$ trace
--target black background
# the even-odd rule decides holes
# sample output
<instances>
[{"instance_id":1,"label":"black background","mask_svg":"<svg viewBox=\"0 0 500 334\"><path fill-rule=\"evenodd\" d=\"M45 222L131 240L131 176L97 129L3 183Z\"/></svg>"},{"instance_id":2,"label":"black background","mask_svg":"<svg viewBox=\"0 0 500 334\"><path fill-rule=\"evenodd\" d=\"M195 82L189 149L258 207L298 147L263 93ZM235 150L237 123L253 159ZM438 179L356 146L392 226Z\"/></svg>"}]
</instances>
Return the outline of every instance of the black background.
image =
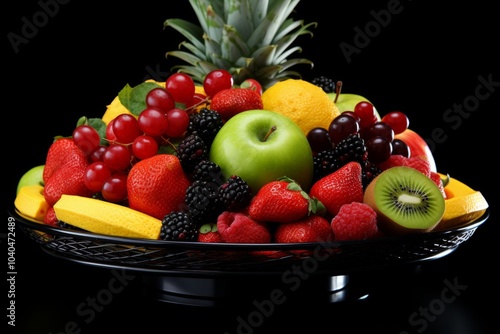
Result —
<instances>
[{"instance_id":1,"label":"black background","mask_svg":"<svg viewBox=\"0 0 500 334\"><path fill-rule=\"evenodd\" d=\"M498 184L496 116L499 105L499 86L492 86L491 95L469 109L468 117L456 129L443 119L444 113L455 105L473 101L482 77L496 83L500 82L497 24L492 2L476 1L472 4L437 5L422 1L400 1L397 12L388 15L384 24L376 23L375 16L398 2L389 0L362 4L355 1L334 2L326 8L323 1L301 1L292 17L318 23L313 37L302 36L295 42L304 49L297 56L312 59L315 68L297 66L306 80L324 74L344 82L344 91L363 95L373 102L381 114L398 108L410 117L410 127L426 138L431 138L434 129L443 129L448 138L435 146L434 153L439 171L455 177L483 193L490 204L490 217L469 240L448 256L416 267L391 268L366 275L376 288L367 300L357 303L327 305L296 299L277 309L254 333L266 333L307 328L309 332L342 333L366 332L385 333L418 332L421 327L412 326L407 319L411 314L439 299L447 281L456 281L467 288L421 331L427 333L492 333L497 324L496 309L489 306L499 298L498 285L492 270L498 261L495 188ZM180 17L196 22L188 1L144 1L103 6L103 2L60 1L42 21L44 4L56 1L20 1L3 12L4 31L3 84L3 174L2 201L11 209L18 178L30 168L43 162L54 135L70 135L79 116L99 117L126 82L134 86L146 78L165 79L176 59L165 59L165 52L176 48L183 37L172 29L163 30L163 23L166 18ZM82 333L119 332L135 332L172 331L174 325L184 331L225 332L236 333L236 316L248 314L248 300L227 309L201 309L160 303L142 296L137 279L87 325L74 312L78 304L107 286L112 274L109 270L71 263L45 254L18 230L16 234L16 333L64 333L64 325L72 320L80 321ZM371 34L348 63L339 45L345 43L355 46L356 27ZM26 21L38 23L37 30L15 49L9 39L12 34L21 35ZM252 284L265 286L265 282L257 279Z\"/></svg>"}]
</instances>

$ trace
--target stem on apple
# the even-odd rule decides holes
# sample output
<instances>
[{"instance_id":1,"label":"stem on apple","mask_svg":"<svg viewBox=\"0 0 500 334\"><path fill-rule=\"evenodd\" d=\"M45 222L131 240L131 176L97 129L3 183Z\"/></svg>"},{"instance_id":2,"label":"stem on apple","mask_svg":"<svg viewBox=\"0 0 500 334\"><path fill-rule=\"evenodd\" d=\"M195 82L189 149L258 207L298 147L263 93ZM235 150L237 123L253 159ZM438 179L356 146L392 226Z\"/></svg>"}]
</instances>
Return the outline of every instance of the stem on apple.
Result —
<instances>
[{"instance_id":1,"label":"stem on apple","mask_svg":"<svg viewBox=\"0 0 500 334\"><path fill-rule=\"evenodd\" d=\"M263 139L264 143L266 141L269 136L270 136L272 132L274 132L277 128L274 124L269 130Z\"/></svg>"},{"instance_id":2,"label":"stem on apple","mask_svg":"<svg viewBox=\"0 0 500 334\"><path fill-rule=\"evenodd\" d=\"M334 101L334 103L336 103L341 92L342 87L343 83L342 81L337 81L336 86L336 95Z\"/></svg>"}]
</instances>

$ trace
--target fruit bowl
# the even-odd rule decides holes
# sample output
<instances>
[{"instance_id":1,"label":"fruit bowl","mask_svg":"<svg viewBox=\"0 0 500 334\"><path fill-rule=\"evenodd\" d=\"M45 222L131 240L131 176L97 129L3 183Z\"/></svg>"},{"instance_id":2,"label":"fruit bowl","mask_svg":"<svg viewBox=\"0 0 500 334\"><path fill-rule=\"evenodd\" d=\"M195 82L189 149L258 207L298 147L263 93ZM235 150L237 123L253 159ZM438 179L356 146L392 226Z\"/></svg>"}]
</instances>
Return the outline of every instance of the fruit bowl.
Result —
<instances>
[{"instance_id":1,"label":"fruit bowl","mask_svg":"<svg viewBox=\"0 0 500 334\"><path fill-rule=\"evenodd\" d=\"M439 231L418 234L384 237L361 241L326 242L322 243L254 244L182 242L115 237L91 233L79 230L55 227L35 222L21 214L13 207L10 213L25 234L40 245L43 250L54 256L77 262L103 267L128 269L136 271L166 275L217 275L280 274L294 265L313 260L316 274L341 275L370 268L410 263L439 258L450 253L471 237L478 227L486 221L489 215L488 210L480 218L461 227Z\"/></svg>"}]
</instances>

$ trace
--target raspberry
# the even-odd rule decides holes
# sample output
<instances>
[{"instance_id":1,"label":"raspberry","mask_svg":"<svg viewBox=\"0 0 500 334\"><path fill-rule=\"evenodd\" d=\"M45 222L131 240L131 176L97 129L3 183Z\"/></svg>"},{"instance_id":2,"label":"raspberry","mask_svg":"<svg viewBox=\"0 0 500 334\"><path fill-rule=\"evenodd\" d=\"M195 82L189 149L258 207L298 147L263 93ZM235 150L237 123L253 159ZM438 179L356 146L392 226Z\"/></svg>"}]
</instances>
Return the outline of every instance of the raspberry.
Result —
<instances>
[{"instance_id":1,"label":"raspberry","mask_svg":"<svg viewBox=\"0 0 500 334\"><path fill-rule=\"evenodd\" d=\"M430 165L428 161L425 157L419 156L415 156L413 157L407 158L405 165L420 171L420 172L429 177L430 177L431 171Z\"/></svg>"},{"instance_id":2,"label":"raspberry","mask_svg":"<svg viewBox=\"0 0 500 334\"><path fill-rule=\"evenodd\" d=\"M378 164L378 166L382 171L392 167L405 165L407 158L401 155L391 155L387 160L380 164Z\"/></svg>"},{"instance_id":3,"label":"raspberry","mask_svg":"<svg viewBox=\"0 0 500 334\"><path fill-rule=\"evenodd\" d=\"M238 213L226 211L219 215L217 222L218 230L224 241L230 243L269 243L271 240L271 232L265 224L254 220L242 213Z\"/></svg>"},{"instance_id":4,"label":"raspberry","mask_svg":"<svg viewBox=\"0 0 500 334\"><path fill-rule=\"evenodd\" d=\"M358 202L351 202L353 203L343 205L336 216L331 220L331 226L335 236L335 240L339 241L344 240L364 240L376 237L378 233L377 216L375 211L371 207L366 204Z\"/></svg>"}]
</instances>

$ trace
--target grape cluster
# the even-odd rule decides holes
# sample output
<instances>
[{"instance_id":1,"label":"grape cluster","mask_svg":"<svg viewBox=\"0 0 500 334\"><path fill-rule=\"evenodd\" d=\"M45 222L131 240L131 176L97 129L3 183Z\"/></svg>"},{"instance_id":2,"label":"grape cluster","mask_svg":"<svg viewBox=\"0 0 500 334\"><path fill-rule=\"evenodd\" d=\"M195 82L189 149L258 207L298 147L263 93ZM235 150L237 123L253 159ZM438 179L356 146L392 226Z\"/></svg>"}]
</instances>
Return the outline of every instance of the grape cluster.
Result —
<instances>
[{"instance_id":1,"label":"grape cluster","mask_svg":"<svg viewBox=\"0 0 500 334\"><path fill-rule=\"evenodd\" d=\"M104 139L97 130L89 124L80 125L75 128L72 135L75 142L88 156L90 163L86 171L84 179L87 187L105 200L117 203L126 201L127 195L126 183L128 172L134 163L153 156L163 151L170 149L177 152L178 143L182 143L180 150L184 152L192 146L187 145L188 137L198 134L209 145L215 134L222 125L222 120L217 119L217 114L205 108L211 97L221 90L233 86L233 77L227 70L219 69L211 72L206 76L203 86L205 94L197 93L195 83L189 75L182 73L174 73L166 79L164 88L159 86L150 90L145 97L145 109L140 112L138 116L126 113L118 115L106 125Z\"/></svg>"},{"instance_id":2,"label":"grape cluster","mask_svg":"<svg viewBox=\"0 0 500 334\"><path fill-rule=\"evenodd\" d=\"M387 160L393 154L398 154L409 157L411 151L404 141L399 139L395 139L395 135L404 131L408 128L409 122L408 117L403 113L399 111L391 111L379 120L372 104L366 101L362 101L355 106L353 111L346 111L337 116L330 124L328 129L322 128L316 128L311 130L307 135L308 140L315 156L316 157L332 156L333 152L338 151L340 146L345 150L350 147L345 141L353 136L359 137L363 147L364 159L370 163L367 168L373 172L377 171L373 168Z\"/></svg>"}]
</instances>

